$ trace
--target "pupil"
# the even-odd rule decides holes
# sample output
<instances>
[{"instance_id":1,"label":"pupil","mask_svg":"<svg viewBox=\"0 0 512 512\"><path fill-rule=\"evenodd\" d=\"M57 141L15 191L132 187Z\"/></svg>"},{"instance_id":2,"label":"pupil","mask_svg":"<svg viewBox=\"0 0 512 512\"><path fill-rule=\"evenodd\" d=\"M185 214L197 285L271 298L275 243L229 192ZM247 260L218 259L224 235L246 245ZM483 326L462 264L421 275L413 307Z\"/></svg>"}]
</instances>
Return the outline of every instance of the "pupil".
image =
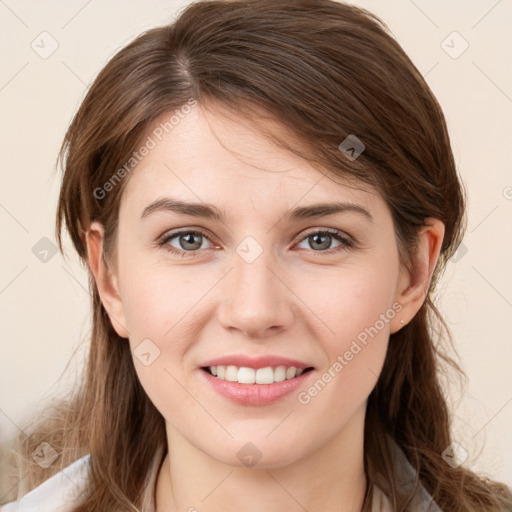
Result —
<instances>
[{"instance_id":1,"label":"pupil","mask_svg":"<svg viewBox=\"0 0 512 512\"><path fill-rule=\"evenodd\" d=\"M326 234L316 234L312 236L314 243L320 243L320 248L327 249L329 248L330 244L330 236ZM326 238L325 239L324 243L317 241L322 238Z\"/></svg>"},{"instance_id":2,"label":"pupil","mask_svg":"<svg viewBox=\"0 0 512 512\"><path fill-rule=\"evenodd\" d=\"M202 235L200 235L192 233L189 233L185 235L182 235L181 239L184 240L184 245L183 243L179 244L185 249L196 249L200 247L201 243L199 240L199 244L197 247L187 247L187 244L191 244L194 245L193 241L194 237L198 237ZM197 246L198 242L195 243ZM191 242L190 238L191 239L193 240Z\"/></svg>"}]
</instances>

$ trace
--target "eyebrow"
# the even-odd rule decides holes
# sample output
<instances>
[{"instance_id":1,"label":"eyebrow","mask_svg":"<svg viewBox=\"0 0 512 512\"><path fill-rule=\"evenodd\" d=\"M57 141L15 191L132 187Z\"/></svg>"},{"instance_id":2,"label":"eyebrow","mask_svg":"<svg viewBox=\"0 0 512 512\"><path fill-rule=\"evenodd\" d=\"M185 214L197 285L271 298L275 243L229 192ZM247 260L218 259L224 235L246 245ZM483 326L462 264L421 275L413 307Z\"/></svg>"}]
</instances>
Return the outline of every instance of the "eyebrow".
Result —
<instances>
[{"instance_id":1,"label":"eyebrow","mask_svg":"<svg viewBox=\"0 0 512 512\"><path fill-rule=\"evenodd\" d=\"M191 203L168 197L164 197L156 200L143 209L141 220L153 213L163 211L170 212L224 222L226 221L226 215L214 205L206 203ZM368 210L357 204L338 202L331 203L322 203L295 208L289 211L284 215L284 219L290 221L295 221L312 218L316 218L344 212L354 212L362 215L372 222L374 219Z\"/></svg>"}]
</instances>

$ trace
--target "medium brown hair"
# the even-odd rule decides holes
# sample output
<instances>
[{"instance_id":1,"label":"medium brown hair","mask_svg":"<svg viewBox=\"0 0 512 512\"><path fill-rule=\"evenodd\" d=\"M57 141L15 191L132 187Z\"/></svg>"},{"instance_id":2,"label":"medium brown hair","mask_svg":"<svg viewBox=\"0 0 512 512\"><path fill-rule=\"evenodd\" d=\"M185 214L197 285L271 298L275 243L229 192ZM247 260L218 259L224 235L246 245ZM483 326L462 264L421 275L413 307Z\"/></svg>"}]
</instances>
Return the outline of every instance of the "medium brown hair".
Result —
<instances>
[{"instance_id":1,"label":"medium brown hair","mask_svg":"<svg viewBox=\"0 0 512 512\"><path fill-rule=\"evenodd\" d=\"M82 261L87 264L86 231L94 220L105 226L104 261L113 263L120 198L130 176L126 176L100 199L97 194L139 147L153 121L164 113L173 113L192 99L203 105L213 101L250 120L263 111L294 133L293 141L265 132L271 140L308 160L333 179L347 178L375 187L391 209L402 264L410 265L418 233L429 216L445 223L445 235L439 260L424 304L409 324L391 336L383 371L368 401L365 429L365 470L370 483L385 479L394 511L407 511L411 497L399 486L387 438L393 438L417 472L418 479L444 511L511 510L512 499L499 492L498 485L482 479L463 466L452 468L441 456L451 442L449 409L439 380L448 367L458 368L442 348L451 336L433 302L433 291L440 275L461 241L465 224L465 200L452 153L444 115L429 86L381 20L363 8L328 0L207 0L189 4L172 24L149 30L118 52L95 79L68 130L60 153L64 174L58 205L56 229L59 246L63 252L62 230L66 228ZM21 469L26 492L53 474L30 462L30 453L44 440L62 454L54 472L84 454L90 453L91 471L86 500L75 512L152 509L155 480L167 448L164 421L138 382L128 342L117 335L102 304L94 279L90 276L93 313L90 350L83 378L76 392L46 411L47 418L37 423L30 438L20 437ZM365 144L365 151L355 160L348 159L337 147L353 133Z\"/></svg>"}]
</instances>

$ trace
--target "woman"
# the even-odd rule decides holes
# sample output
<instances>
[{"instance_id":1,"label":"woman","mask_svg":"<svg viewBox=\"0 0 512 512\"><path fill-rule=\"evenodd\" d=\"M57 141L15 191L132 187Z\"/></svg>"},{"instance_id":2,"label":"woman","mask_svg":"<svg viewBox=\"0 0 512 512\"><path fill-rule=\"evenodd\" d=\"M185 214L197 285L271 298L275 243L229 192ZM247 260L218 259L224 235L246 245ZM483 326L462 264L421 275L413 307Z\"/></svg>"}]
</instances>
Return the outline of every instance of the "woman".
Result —
<instances>
[{"instance_id":1,"label":"woman","mask_svg":"<svg viewBox=\"0 0 512 512\"><path fill-rule=\"evenodd\" d=\"M119 52L99 74L70 126L61 151L64 173L57 215L57 239L65 227L90 272L93 301L93 327L89 357L82 387L70 399L59 404L20 447L24 465L24 499L1 510L146 511L286 510L293 511L511 511L512 497L504 486L481 479L457 462L449 430L450 416L439 381L441 353L433 336L444 324L432 301L436 281L464 235L464 200L442 111L425 81L380 20L363 9L327 0L210 1L192 3L172 25L149 30ZM61 454L59 472L47 479L53 453Z\"/></svg>"}]
</instances>

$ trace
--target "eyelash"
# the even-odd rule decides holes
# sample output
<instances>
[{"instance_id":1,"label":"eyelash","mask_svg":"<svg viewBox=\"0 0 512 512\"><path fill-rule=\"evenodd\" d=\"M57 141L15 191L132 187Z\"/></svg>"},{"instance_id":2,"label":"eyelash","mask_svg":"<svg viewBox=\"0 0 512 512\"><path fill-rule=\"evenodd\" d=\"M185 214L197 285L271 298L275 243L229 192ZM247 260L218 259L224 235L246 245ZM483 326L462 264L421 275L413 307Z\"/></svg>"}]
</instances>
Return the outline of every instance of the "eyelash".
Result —
<instances>
[{"instance_id":1,"label":"eyelash","mask_svg":"<svg viewBox=\"0 0 512 512\"><path fill-rule=\"evenodd\" d=\"M333 254L342 251L352 249L356 245L352 239L338 230L330 228L326 228L314 231L313 231L306 234L298 243L303 241L314 235L321 234L327 234L341 243L341 245L335 248L321 251L310 250L307 252L311 252L316 255L329 254ZM171 233L166 233L157 240L157 245L170 252L173 254L183 257L196 257L200 256L200 250L188 251L178 249L168 244L173 239L183 234L189 234L200 235L212 242L207 234L198 230L183 230Z\"/></svg>"}]
</instances>

